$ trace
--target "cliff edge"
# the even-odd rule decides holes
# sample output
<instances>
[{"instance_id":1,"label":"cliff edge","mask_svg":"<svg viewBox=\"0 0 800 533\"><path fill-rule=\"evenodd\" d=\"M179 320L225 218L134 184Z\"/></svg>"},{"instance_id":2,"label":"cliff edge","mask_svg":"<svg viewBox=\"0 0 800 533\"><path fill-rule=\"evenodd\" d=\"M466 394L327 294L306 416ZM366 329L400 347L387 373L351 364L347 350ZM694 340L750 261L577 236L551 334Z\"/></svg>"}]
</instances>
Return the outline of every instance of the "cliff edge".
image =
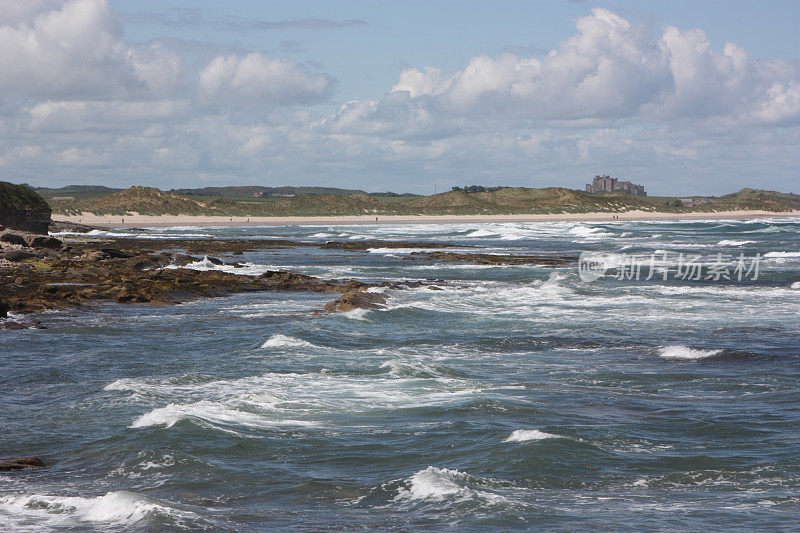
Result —
<instances>
[{"instance_id":1,"label":"cliff edge","mask_svg":"<svg viewBox=\"0 0 800 533\"><path fill-rule=\"evenodd\" d=\"M50 222L51 208L41 196L28 187L0 181L0 226L22 231L40 234L47 234Z\"/></svg>"}]
</instances>

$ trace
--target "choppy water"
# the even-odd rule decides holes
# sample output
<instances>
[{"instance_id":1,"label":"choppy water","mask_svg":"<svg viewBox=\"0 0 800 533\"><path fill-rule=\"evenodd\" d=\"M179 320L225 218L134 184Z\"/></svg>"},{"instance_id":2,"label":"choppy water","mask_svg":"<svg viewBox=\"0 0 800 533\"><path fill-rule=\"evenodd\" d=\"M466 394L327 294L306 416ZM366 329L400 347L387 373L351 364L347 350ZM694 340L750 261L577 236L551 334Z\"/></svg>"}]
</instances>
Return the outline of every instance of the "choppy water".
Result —
<instances>
[{"instance_id":1,"label":"choppy water","mask_svg":"<svg viewBox=\"0 0 800 533\"><path fill-rule=\"evenodd\" d=\"M427 263L402 259L412 250L377 249L362 253L300 248L245 254L250 274L281 266L325 277L440 279L451 282L442 291L419 289L390 293L388 309L315 317L307 312L331 300L331 295L292 293L236 295L170 307L105 305L86 312L46 314L49 329L0 333L0 449L3 456L38 455L53 465L44 470L0 474L0 529L14 531L89 530L161 531L388 530L667 529L789 529L798 527L800 508L800 220L776 219L741 221L560 223L213 228L177 228L148 231L148 235L282 237L314 241L335 239L432 240L501 251L745 253L765 255L758 280L745 282L580 281L577 269Z\"/></svg>"}]
</instances>

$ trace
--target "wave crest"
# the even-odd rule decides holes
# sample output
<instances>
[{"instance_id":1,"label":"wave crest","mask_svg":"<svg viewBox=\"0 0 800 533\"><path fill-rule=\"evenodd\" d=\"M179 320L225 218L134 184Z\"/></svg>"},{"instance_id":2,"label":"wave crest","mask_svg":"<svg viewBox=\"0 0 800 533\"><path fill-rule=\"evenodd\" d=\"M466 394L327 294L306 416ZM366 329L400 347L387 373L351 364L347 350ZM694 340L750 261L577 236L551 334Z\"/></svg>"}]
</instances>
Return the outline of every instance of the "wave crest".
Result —
<instances>
[{"instance_id":1,"label":"wave crest","mask_svg":"<svg viewBox=\"0 0 800 533\"><path fill-rule=\"evenodd\" d=\"M546 439L563 438L562 436L548 433L534 429L532 430L515 430L502 442L520 442L537 441Z\"/></svg>"},{"instance_id":2,"label":"wave crest","mask_svg":"<svg viewBox=\"0 0 800 533\"><path fill-rule=\"evenodd\" d=\"M314 347L315 345L307 341L289 336L280 334L276 334L265 341L261 346L261 348L291 347Z\"/></svg>"},{"instance_id":3,"label":"wave crest","mask_svg":"<svg viewBox=\"0 0 800 533\"><path fill-rule=\"evenodd\" d=\"M723 352L721 349L711 350L700 350L691 348L681 345L671 345L669 346L659 348L659 356L666 359L681 360L698 360L708 358Z\"/></svg>"},{"instance_id":4,"label":"wave crest","mask_svg":"<svg viewBox=\"0 0 800 533\"><path fill-rule=\"evenodd\" d=\"M94 497L65 497L35 494L24 495L12 495L0 497L0 509L13 519L18 519L29 525L32 520L48 526L72 526L87 522L121 526L131 525L157 515L169 517L181 523L184 519L197 517L194 513L178 510L146 499L134 493L123 491L117 491Z\"/></svg>"}]
</instances>

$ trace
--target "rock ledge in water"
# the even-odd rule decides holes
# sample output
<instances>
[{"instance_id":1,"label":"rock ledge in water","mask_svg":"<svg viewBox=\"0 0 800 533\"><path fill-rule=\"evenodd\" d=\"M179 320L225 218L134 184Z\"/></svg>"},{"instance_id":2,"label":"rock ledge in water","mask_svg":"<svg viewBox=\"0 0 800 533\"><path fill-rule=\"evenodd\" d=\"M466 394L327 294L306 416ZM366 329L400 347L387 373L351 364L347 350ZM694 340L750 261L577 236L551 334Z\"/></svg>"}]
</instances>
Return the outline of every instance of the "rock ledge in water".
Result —
<instances>
[{"instance_id":1,"label":"rock ledge in water","mask_svg":"<svg viewBox=\"0 0 800 533\"><path fill-rule=\"evenodd\" d=\"M0 460L0 471L9 471L22 470L32 468L39 468L48 466L38 457L21 457L19 458L13 458Z\"/></svg>"}]
</instances>

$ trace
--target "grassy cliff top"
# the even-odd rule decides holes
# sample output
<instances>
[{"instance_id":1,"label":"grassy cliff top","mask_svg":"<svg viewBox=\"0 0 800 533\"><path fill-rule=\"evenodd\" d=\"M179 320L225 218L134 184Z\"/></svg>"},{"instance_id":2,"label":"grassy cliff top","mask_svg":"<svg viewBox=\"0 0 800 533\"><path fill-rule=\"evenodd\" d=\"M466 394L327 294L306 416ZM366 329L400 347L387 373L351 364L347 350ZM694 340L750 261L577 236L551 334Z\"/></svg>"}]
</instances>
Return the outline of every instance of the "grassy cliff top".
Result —
<instances>
[{"instance_id":1,"label":"grassy cliff top","mask_svg":"<svg viewBox=\"0 0 800 533\"><path fill-rule=\"evenodd\" d=\"M0 181L0 210L35 210L50 211L50 207L42 197L29 187L22 185L16 185L8 182Z\"/></svg>"}]
</instances>

